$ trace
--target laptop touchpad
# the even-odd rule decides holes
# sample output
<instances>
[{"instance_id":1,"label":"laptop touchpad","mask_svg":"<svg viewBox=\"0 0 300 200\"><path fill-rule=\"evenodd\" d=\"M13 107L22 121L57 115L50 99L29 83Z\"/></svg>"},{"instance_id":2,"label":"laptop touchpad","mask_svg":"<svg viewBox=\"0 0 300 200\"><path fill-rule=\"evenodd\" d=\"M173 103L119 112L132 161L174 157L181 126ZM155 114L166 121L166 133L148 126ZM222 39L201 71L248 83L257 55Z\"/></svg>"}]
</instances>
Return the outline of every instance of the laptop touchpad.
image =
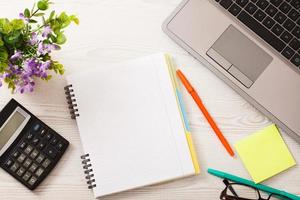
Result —
<instances>
[{"instance_id":1,"label":"laptop touchpad","mask_svg":"<svg viewBox=\"0 0 300 200\"><path fill-rule=\"evenodd\" d=\"M244 85L249 89L259 76L266 68L272 61L272 57L237 29L234 26L230 25L207 52L207 55L220 65L233 76Z\"/></svg>"}]
</instances>

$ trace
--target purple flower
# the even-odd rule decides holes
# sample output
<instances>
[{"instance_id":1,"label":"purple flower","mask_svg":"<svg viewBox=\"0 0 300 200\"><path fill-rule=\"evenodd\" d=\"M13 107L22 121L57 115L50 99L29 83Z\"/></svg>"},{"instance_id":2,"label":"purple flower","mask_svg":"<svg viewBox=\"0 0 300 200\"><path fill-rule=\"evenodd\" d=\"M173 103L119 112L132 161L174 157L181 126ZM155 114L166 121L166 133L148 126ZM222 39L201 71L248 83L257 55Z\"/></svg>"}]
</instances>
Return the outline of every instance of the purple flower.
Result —
<instances>
[{"instance_id":1,"label":"purple flower","mask_svg":"<svg viewBox=\"0 0 300 200\"><path fill-rule=\"evenodd\" d=\"M33 58L25 60L24 65L23 63L24 70L23 74L24 72L27 76L31 76L34 75L38 65L38 62Z\"/></svg>"},{"instance_id":2,"label":"purple flower","mask_svg":"<svg viewBox=\"0 0 300 200\"><path fill-rule=\"evenodd\" d=\"M19 16L20 19L24 20L25 23L28 23L29 21L29 19L25 17L23 13L20 13Z\"/></svg>"},{"instance_id":3,"label":"purple flower","mask_svg":"<svg viewBox=\"0 0 300 200\"><path fill-rule=\"evenodd\" d=\"M10 61L13 62L14 62L22 58L22 54L21 51L16 51L14 55L11 56Z\"/></svg>"},{"instance_id":4,"label":"purple flower","mask_svg":"<svg viewBox=\"0 0 300 200\"><path fill-rule=\"evenodd\" d=\"M49 48L45 45L47 44L43 44L42 41L40 44L39 42L38 49L38 53L42 55L47 55L45 54L49 53Z\"/></svg>"},{"instance_id":5,"label":"purple flower","mask_svg":"<svg viewBox=\"0 0 300 200\"><path fill-rule=\"evenodd\" d=\"M28 83L26 80L24 83L20 84L17 85L16 92L20 92L22 94L26 92L33 92L35 83L34 82L33 80L29 80Z\"/></svg>"},{"instance_id":6,"label":"purple flower","mask_svg":"<svg viewBox=\"0 0 300 200\"><path fill-rule=\"evenodd\" d=\"M9 63L9 67L8 70L9 68L9 73L5 73L3 74L4 78L13 76L14 75L18 75L22 73L22 70L19 66L15 65L11 64L13 63Z\"/></svg>"},{"instance_id":7,"label":"purple flower","mask_svg":"<svg viewBox=\"0 0 300 200\"><path fill-rule=\"evenodd\" d=\"M44 78L46 78L48 75L46 71L50 68L51 64L51 61L45 61L47 62L43 62L40 67L40 76Z\"/></svg>"},{"instance_id":8,"label":"purple flower","mask_svg":"<svg viewBox=\"0 0 300 200\"><path fill-rule=\"evenodd\" d=\"M43 31L42 36L43 37L45 38L49 36L50 33L52 33L52 30L50 26L46 26Z\"/></svg>"},{"instance_id":9,"label":"purple flower","mask_svg":"<svg viewBox=\"0 0 300 200\"><path fill-rule=\"evenodd\" d=\"M19 13L19 18L21 19L25 19L25 17L23 13Z\"/></svg>"},{"instance_id":10,"label":"purple flower","mask_svg":"<svg viewBox=\"0 0 300 200\"><path fill-rule=\"evenodd\" d=\"M52 49L55 50L60 50L62 48L58 45L54 44L52 44Z\"/></svg>"},{"instance_id":11,"label":"purple flower","mask_svg":"<svg viewBox=\"0 0 300 200\"><path fill-rule=\"evenodd\" d=\"M37 67L39 63L38 62L35 58L32 58L25 60L24 65L24 69L27 71L33 69Z\"/></svg>"},{"instance_id":12,"label":"purple flower","mask_svg":"<svg viewBox=\"0 0 300 200\"><path fill-rule=\"evenodd\" d=\"M23 93L28 92L32 92L35 84L33 78L35 76L39 76L40 72L40 68L39 70L41 63L35 58L30 58L26 60L25 60L23 64L23 70L19 72L18 78L15 83L16 85L16 92ZM10 67L13 68L13 67L14 66Z\"/></svg>"},{"instance_id":13,"label":"purple flower","mask_svg":"<svg viewBox=\"0 0 300 200\"><path fill-rule=\"evenodd\" d=\"M39 42L38 39L37 35L34 31L31 35L31 37L29 41L30 46L31 45L35 45Z\"/></svg>"},{"instance_id":14,"label":"purple flower","mask_svg":"<svg viewBox=\"0 0 300 200\"><path fill-rule=\"evenodd\" d=\"M6 72L3 74L3 78L6 79L4 78L9 78L10 76L10 74Z\"/></svg>"},{"instance_id":15,"label":"purple flower","mask_svg":"<svg viewBox=\"0 0 300 200\"><path fill-rule=\"evenodd\" d=\"M41 70L45 71L49 69L51 65L51 61L48 60L48 61L42 63L40 67Z\"/></svg>"},{"instance_id":16,"label":"purple flower","mask_svg":"<svg viewBox=\"0 0 300 200\"><path fill-rule=\"evenodd\" d=\"M57 50L58 48L58 46L53 44L44 44L41 42L40 44L39 42L38 49L38 53L41 55L45 55L51 53L52 50Z\"/></svg>"},{"instance_id":17,"label":"purple flower","mask_svg":"<svg viewBox=\"0 0 300 200\"><path fill-rule=\"evenodd\" d=\"M24 69L22 73L22 77L24 80L29 78L28 77L36 76L37 77L45 78L49 75L47 75L47 71L50 67L51 66L51 62L50 60L45 62L39 61L39 60L35 58L30 58L32 59L27 59L24 63Z\"/></svg>"}]
</instances>

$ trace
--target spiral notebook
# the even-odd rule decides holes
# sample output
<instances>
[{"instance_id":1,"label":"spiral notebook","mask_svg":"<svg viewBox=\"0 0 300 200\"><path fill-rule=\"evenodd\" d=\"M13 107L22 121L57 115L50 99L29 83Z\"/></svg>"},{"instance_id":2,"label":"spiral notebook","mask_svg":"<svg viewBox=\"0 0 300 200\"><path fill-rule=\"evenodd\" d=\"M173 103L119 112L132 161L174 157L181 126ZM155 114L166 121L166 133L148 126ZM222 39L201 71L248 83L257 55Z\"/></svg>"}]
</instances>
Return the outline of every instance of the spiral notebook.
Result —
<instances>
[{"instance_id":1,"label":"spiral notebook","mask_svg":"<svg viewBox=\"0 0 300 200\"><path fill-rule=\"evenodd\" d=\"M95 198L127 190L171 180L199 173L199 166L183 108L181 96L176 78L173 71L173 63L169 55L161 54L154 55L106 67L102 69L95 69L81 73L71 75L67 77L68 84L65 88L72 118L76 119L85 154L82 157L83 167L88 186L94 193Z\"/></svg>"}]
</instances>

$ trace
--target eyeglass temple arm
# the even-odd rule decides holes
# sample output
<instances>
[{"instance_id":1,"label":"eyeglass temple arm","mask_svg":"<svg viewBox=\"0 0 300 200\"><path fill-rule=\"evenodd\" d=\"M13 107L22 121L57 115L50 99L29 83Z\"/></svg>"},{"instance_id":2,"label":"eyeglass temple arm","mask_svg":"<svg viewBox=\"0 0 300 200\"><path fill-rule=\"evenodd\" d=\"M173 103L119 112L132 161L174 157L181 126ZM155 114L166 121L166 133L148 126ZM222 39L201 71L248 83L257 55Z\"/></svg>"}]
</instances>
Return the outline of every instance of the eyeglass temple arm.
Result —
<instances>
[{"instance_id":1,"label":"eyeglass temple arm","mask_svg":"<svg viewBox=\"0 0 300 200\"><path fill-rule=\"evenodd\" d=\"M228 180L226 179L224 179L223 182L228 188L232 193L233 194L237 197L239 196L237 194L231 185L230 184Z\"/></svg>"}]
</instances>

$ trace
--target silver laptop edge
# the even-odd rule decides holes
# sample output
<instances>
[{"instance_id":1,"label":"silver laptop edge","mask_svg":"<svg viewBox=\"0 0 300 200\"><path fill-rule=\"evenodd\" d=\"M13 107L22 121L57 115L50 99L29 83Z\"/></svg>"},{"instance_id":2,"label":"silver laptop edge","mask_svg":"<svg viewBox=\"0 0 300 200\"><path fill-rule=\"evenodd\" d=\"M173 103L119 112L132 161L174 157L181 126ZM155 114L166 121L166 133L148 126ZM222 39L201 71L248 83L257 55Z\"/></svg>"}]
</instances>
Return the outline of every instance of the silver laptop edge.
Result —
<instances>
[{"instance_id":1,"label":"silver laptop edge","mask_svg":"<svg viewBox=\"0 0 300 200\"><path fill-rule=\"evenodd\" d=\"M280 120L270 112L263 106L243 90L231 80L227 77L223 73L210 63L190 46L184 41L171 31L169 30L168 26L169 24L173 19L184 7L190 0L185 0L180 3L180 4L171 14L164 22L162 26L163 31L173 40L184 49L193 57L202 63L215 74L232 88L238 93L255 107L268 117L271 120L292 137L299 143L300 143L300 136L297 134L287 126Z\"/></svg>"}]
</instances>

